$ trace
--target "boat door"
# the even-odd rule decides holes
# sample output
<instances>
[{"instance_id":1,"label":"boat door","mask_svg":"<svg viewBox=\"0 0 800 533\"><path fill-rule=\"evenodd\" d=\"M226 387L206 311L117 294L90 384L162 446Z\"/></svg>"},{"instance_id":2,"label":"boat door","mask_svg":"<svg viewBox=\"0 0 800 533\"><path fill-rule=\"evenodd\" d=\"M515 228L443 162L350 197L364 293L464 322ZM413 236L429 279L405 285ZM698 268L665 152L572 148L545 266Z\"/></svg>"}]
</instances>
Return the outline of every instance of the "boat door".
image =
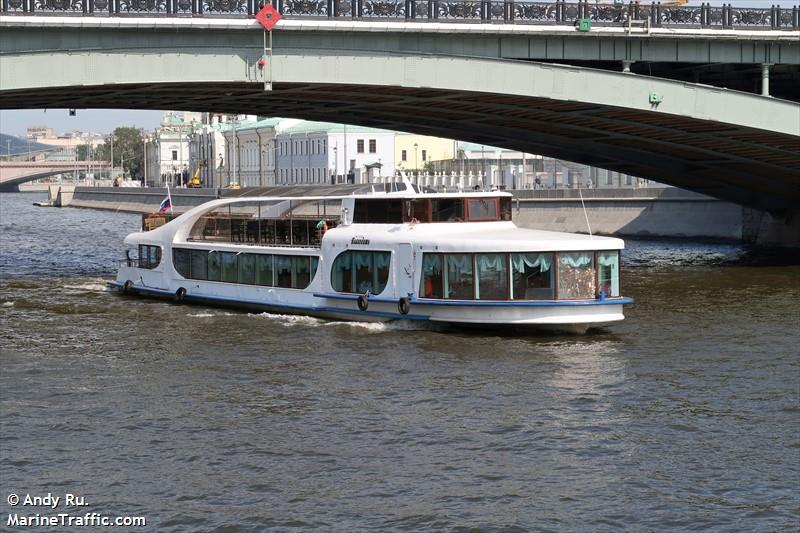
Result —
<instances>
[{"instance_id":1,"label":"boat door","mask_svg":"<svg viewBox=\"0 0 800 533\"><path fill-rule=\"evenodd\" d=\"M413 247L410 243L402 243L398 245L396 259L395 280L396 298L407 297L415 291L414 283L415 265L415 254Z\"/></svg>"}]
</instances>

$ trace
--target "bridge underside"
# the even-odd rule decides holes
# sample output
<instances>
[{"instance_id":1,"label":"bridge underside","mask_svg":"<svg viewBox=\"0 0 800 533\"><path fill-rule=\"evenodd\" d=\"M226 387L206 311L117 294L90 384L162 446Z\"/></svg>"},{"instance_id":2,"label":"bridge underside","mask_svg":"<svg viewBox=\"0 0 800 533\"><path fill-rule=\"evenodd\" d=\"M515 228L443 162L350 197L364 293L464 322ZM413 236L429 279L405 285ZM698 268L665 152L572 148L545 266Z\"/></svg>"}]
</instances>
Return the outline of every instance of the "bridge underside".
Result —
<instances>
[{"instance_id":1,"label":"bridge underside","mask_svg":"<svg viewBox=\"0 0 800 533\"><path fill-rule=\"evenodd\" d=\"M0 108L96 108L175 109L256 114L348 123L453 138L529 152L582 163L659 181L740 204L778 213L794 209L800 201L800 137L732 124L636 109L541 97L435 88L342 84L276 83L272 92L265 92L260 83L215 83L204 82L52 87L33 90L3 91L0 97Z\"/></svg>"},{"instance_id":2,"label":"bridge underside","mask_svg":"<svg viewBox=\"0 0 800 533\"><path fill-rule=\"evenodd\" d=\"M24 183L62 174L72 174L77 171L74 169L57 169L53 170L48 170L32 173L28 173L8 175L6 171L0 172L0 192L5 192L16 191L18 186ZM79 171L86 171L85 167L77 169Z\"/></svg>"}]
</instances>

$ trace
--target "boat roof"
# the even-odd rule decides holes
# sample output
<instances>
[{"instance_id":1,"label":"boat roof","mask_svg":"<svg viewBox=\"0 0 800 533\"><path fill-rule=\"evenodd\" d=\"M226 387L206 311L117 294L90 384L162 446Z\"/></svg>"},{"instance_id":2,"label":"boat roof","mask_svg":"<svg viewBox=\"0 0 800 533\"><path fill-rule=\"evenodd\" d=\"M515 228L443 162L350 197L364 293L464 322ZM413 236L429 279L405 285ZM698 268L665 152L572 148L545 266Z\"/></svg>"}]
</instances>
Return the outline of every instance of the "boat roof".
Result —
<instances>
[{"instance_id":1,"label":"boat roof","mask_svg":"<svg viewBox=\"0 0 800 533\"><path fill-rule=\"evenodd\" d=\"M330 190L331 194L287 194L292 191L288 191L284 194L252 195L231 196L227 195L222 199L213 200L201 205L208 207L248 202L303 201L338 200L349 199L387 199L391 198L402 199L450 198L513 197L510 193L502 191L482 191L431 193L424 192L418 193L409 190L386 193L382 191L376 192L369 191L365 192L353 192L343 195L341 191ZM324 193L329 191L317 191Z\"/></svg>"},{"instance_id":2,"label":"boat roof","mask_svg":"<svg viewBox=\"0 0 800 533\"><path fill-rule=\"evenodd\" d=\"M624 250L624 241L619 238L521 228L510 221L504 222L491 222L404 224L362 224L356 223L346 226L339 226L331 231L331 238L349 241L356 237L369 239L371 248L385 244L394 244L407 240L417 246L422 246L427 252L432 249L444 252L455 251L472 252L556 251Z\"/></svg>"}]
</instances>

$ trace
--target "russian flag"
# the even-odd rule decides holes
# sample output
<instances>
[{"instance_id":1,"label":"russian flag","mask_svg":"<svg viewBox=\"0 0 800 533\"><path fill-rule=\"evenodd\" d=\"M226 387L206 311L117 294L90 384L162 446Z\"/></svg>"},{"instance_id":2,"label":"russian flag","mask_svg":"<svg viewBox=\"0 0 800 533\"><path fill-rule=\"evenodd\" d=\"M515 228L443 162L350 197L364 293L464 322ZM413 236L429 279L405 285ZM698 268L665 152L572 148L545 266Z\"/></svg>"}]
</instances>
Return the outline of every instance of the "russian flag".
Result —
<instances>
[{"instance_id":1,"label":"russian flag","mask_svg":"<svg viewBox=\"0 0 800 533\"><path fill-rule=\"evenodd\" d=\"M160 206L159 211L160 214L164 214L169 210L170 210L172 206L171 203L171 199L169 195L161 202Z\"/></svg>"}]
</instances>

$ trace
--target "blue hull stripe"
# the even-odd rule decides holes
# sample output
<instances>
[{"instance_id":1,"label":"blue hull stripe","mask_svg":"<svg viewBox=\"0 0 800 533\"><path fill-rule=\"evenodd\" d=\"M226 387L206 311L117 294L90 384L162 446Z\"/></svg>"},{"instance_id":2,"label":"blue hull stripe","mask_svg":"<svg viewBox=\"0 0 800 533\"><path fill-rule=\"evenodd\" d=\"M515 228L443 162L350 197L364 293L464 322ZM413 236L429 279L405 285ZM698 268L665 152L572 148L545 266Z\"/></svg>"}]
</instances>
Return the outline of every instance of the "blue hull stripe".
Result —
<instances>
[{"instance_id":1,"label":"blue hull stripe","mask_svg":"<svg viewBox=\"0 0 800 533\"><path fill-rule=\"evenodd\" d=\"M572 306L632 304L634 300L628 297L608 298L602 300L597 299L587 300L545 300L541 301L525 300L493 301L465 300L411 299L410 303L416 305L437 305L467 307L551 307ZM357 300L360 294L314 293L313 296L321 298L347 300ZM369 296L367 300L376 302L395 303L398 301L393 299Z\"/></svg>"},{"instance_id":2,"label":"blue hull stripe","mask_svg":"<svg viewBox=\"0 0 800 533\"><path fill-rule=\"evenodd\" d=\"M344 314L379 317L384 318L423 321L431 320L429 315L410 314L404 315L397 313L370 311L363 311L356 309L348 309L333 307L314 307L277 303L272 303L247 300L242 300L212 296L194 296L187 293L183 300L200 302L205 301L252 306L260 308L281 309L316 314ZM162 289L134 286L133 291L148 293L160 296L171 297L175 294ZM123 284L112 280L108 285L117 288L122 288Z\"/></svg>"}]
</instances>

